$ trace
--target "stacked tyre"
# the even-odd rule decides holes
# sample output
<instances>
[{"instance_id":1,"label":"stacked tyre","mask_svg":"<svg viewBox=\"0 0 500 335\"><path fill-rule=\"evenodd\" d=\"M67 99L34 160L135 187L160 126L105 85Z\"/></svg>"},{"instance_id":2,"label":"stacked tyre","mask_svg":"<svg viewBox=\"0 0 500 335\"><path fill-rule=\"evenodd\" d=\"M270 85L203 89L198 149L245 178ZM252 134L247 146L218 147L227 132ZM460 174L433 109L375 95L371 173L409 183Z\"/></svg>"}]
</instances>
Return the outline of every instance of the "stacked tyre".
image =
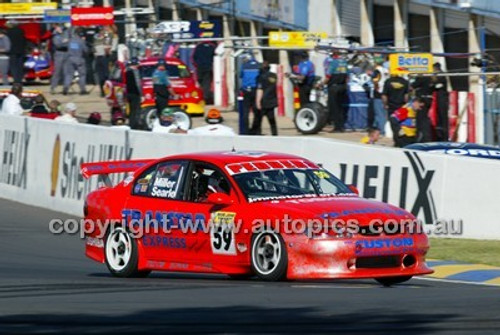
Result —
<instances>
[{"instance_id":1,"label":"stacked tyre","mask_svg":"<svg viewBox=\"0 0 500 335\"><path fill-rule=\"evenodd\" d=\"M316 134L321 131L327 122L327 112L325 107L321 104L317 102L313 102L306 104L297 111L295 115L294 122L297 130L303 134Z\"/></svg>"}]
</instances>

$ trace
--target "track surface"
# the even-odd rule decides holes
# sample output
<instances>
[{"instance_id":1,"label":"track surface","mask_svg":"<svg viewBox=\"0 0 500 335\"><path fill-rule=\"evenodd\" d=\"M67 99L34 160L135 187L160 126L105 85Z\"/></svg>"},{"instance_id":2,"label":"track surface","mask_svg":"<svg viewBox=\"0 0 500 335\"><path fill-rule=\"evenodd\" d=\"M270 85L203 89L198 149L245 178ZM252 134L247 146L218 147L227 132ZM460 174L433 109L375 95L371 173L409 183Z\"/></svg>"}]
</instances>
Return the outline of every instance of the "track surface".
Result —
<instances>
[{"instance_id":1,"label":"track surface","mask_svg":"<svg viewBox=\"0 0 500 335\"><path fill-rule=\"evenodd\" d=\"M69 218L61 214L0 199L0 333L25 332L97 333L106 332L121 333L151 331L182 331L212 333L264 332L269 333L299 333L344 331L350 333L388 333L427 334L441 333L456 334L498 334L500 329L500 287L492 287L421 280L416 280L391 288L383 288L371 280L353 281L263 283L257 280L235 281L222 276L185 275L167 273L153 273L151 277L143 279L119 279L109 276L106 267L84 258L84 242L75 236L62 235L54 236L48 230L48 222L54 218Z\"/></svg>"}]
</instances>

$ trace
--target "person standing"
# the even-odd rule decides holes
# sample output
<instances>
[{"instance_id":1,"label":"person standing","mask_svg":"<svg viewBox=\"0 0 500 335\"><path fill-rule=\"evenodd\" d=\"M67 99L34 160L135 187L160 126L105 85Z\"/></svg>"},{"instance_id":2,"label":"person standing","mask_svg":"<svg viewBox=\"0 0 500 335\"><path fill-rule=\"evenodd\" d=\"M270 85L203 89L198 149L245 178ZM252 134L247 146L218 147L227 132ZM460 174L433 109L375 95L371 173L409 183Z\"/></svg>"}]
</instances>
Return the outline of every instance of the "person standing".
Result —
<instances>
[{"instance_id":1,"label":"person standing","mask_svg":"<svg viewBox=\"0 0 500 335\"><path fill-rule=\"evenodd\" d=\"M80 90L80 94L83 95L88 94L85 87L86 79L86 72L85 55L88 51L88 48L86 44L83 30L80 28L76 28L73 32L68 44L68 57L65 64L64 75L64 86L63 93L65 96L68 92L69 87L73 79L75 73L77 71Z\"/></svg>"},{"instance_id":2,"label":"person standing","mask_svg":"<svg viewBox=\"0 0 500 335\"><path fill-rule=\"evenodd\" d=\"M208 42L202 42L196 46L193 55L193 60L196 67L198 79L199 84L202 88L205 100L207 104L211 104L213 101L213 97L212 93L211 88L213 77L213 60L215 55L215 51L216 47L214 43Z\"/></svg>"},{"instance_id":3,"label":"person standing","mask_svg":"<svg viewBox=\"0 0 500 335\"><path fill-rule=\"evenodd\" d=\"M387 122L387 112L384 107L382 96L383 91L385 82L388 77L388 73L387 69L383 65L383 59L376 62L375 69L372 74L372 81L374 86L373 99L373 111L374 115L372 128L379 129L381 135L385 137L385 126Z\"/></svg>"},{"instance_id":4,"label":"person standing","mask_svg":"<svg viewBox=\"0 0 500 335\"><path fill-rule=\"evenodd\" d=\"M309 60L309 56L307 52L302 52L300 55L301 60L298 65L298 72L296 76L298 80L299 96L301 107L310 102L310 95L313 85L315 77L315 68L313 63Z\"/></svg>"},{"instance_id":5,"label":"person standing","mask_svg":"<svg viewBox=\"0 0 500 335\"><path fill-rule=\"evenodd\" d=\"M4 29L0 29L0 75L2 76L3 84L5 86L9 85L8 75L9 65L9 52L11 47L11 43L9 38L5 33Z\"/></svg>"},{"instance_id":6,"label":"person standing","mask_svg":"<svg viewBox=\"0 0 500 335\"><path fill-rule=\"evenodd\" d=\"M109 78L109 66L111 50L112 36L108 31L106 27L102 27L99 31L94 37L94 68L97 79L99 85L101 97L104 97L104 85L105 81Z\"/></svg>"},{"instance_id":7,"label":"person standing","mask_svg":"<svg viewBox=\"0 0 500 335\"><path fill-rule=\"evenodd\" d=\"M166 69L166 63L164 59L158 59L157 67L153 73L152 77L153 85L153 89L155 96L155 100L157 116L159 117L161 112L168 106L170 95L175 96L175 92L173 90L170 86L170 82L168 77L168 73Z\"/></svg>"},{"instance_id":8,"label":"person standing","mask_svg":"<svg viewBox=\"0 0 500 335\"><path fill-rule=\"evenodd\" d=\"M240 76L241 82L240 91L243 97L243 130L242 135L249 134L250 129L249 126L250 125L249 120L250 110L254 111L254 120L256 116L256 97L257 79L259 75L261 67L261 64L257 62L251 54L248 54L243 57L240 72Z\"/></svg>"},{"instance_id":9,"label":"person standing","mask_svg":"<svg viewBox=\"0 0 500 335\"><path fill-rule=\"evenodd\" d=\"M53 30L52 44L53 48L53 52L54 68L51 79L51 94L55 94L55 90L61 81L64 83L64 71L65 65L67 58L69 38L68 30L60 25L56 25Z\"/></svg>"},{"instance_id":10,"label":"person standing","mask_svg":"<svg viewBox=\"0 0 500 335\"><path fill-rule=\"evenodd\" d=\"M436 93L437 118L436 131L436 141L449 141L449 133L448 126L449 128L448 111L449 106L448 91L447 82L446 77L442 76L433 76L431 82L433 92ZM433 69L435 73L443 73L440 62L433 65Z\"/></svg>"},{"instance_id":11,"label":"person standing","mask_svg":"<svg viewBox=\"0 0 500 335\"><path fill-rule=\"evenodd\" d=\"M22 115L24 111L21 105L20 100L22 96L23 87L21 83L14 83L11 88L10 94L3 100L1 108L1 114L15 115L20 116Z\"/></svg>"},{"instance_id":12,"label":"person standing","mask_svg":"<svg viewBox=\"0 0 500 335\"><path fill-rule=\"evenodd\" d=\"M391 116L393 112L400 108L408 102L409 82L404 78L400 76L396 75L391 75L391 77L385 81L382 97L383 103L384 101L384 106L388 113L389 117Z\"/></svg>"},{"instance_id":13,"label":"person standing","mask_svg":"<svg viewBox=\"0 0 500 335\"><path fill-rule=\"evenodd\" d=\"M24 58L25 58L27 42L24 31L15 23L14 23L11 28L7 30L7 35L11 42L10 55L9 62L9 66L11 74L15 83L22 83L24 76Z\"/></svg>"},{"instance_id":14,"label":"person standing","mask_svg":"<svg viewBox=\"0 0 500 335\"><path fill-rule=\"evenodd\" d=\"M329 123L333 124L334 127L333 132L344 132L345 116L345 110L343 104L346 98L347 90L347 81L348 77L347 72L347 62L344 57L337 53L333 53L330 62L329 62L327 71L325 74L325 78L320 85L328 84L328 102L327 102L329 114Z\"/></svg>"},{"instance_id":15,"label":"person standing","mask_svg":"<svg viewBox=\"0 0 500 335\"><path fill-rule=\"evenodd\" d=\"M141 129L140 114L141 104L142 90L141 79L138 66L139 62L137 58L133 58L127 65L126 74L126 89L127 99L129 106L129 124L132 129Z\"/></svg>"},{"instance_id":16,"label":"person standing","mask_svg":"<svg viewBox=\"0 0 500 335\"><path fill-rule=\"evenodd\" d=\"M252 133L256 135L261 135L261 130L262 118L266 116L270 125L272 135L277 136L278 135L276 119L275 118L275 109L278 105L277 100L277 75L270 71L270 67L268 62L264 61L261 73L258 78L258 81L256 95L256 112L252 128Z\"/></svg>"}]
</instances>

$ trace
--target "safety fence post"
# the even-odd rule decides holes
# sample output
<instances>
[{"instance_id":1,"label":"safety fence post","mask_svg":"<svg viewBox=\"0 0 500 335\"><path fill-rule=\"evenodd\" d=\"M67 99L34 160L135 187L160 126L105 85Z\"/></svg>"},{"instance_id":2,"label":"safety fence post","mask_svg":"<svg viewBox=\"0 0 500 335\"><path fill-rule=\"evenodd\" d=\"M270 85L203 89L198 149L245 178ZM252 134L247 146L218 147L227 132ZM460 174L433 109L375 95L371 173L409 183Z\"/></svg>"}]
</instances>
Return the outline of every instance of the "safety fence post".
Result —
<instances>
[{"instance_id":1,"label":"safety fence post","mask_svg":"<svg viewBox=\"0 0 500 335\"><path fill-rule=\"evenodd\" d=\"M284 116L285 114L285 109L284 88L284 79L283 66L279 64L277 72L277 89L278 109L278 116Z\"/></svg>"},{"instance_id":2,"label":"safety fence post","mask_svg":"<svg viewBox=\"0 0 500 335\"><path fill-rule=\"evenodd\" d=\"M449 112L448 110L449 116L449 139L452 139L455 133L457 127L458 115L459 108L458 103L458 92L456 91L451 91L449 94Z\"/></svg>"},{"instance_id":3,"label":"safety fence post","mask_svg":"<svg viewBox=\"0 0 500 335\"><path fill-rule=\"evenodd\" d=\"M476 132L475 111L475 94L471 92L468 93L467 106L467 142L471 143L475 143L476 141Z\"/></svg>"},{"instance_id":4,"label":"safety fence post","mask_svg":"<svg viewBox=\"0 0 500 335\"><path fill-rule=\"evenodd\" d=\"M239 124L238 122L239 128L239 134L242 135L247 135L247 129L245 129L244 118L243 102L244 100L243 96L238 96L237 99L237 104L239 119Z\"/></svg>"}]
</instances>

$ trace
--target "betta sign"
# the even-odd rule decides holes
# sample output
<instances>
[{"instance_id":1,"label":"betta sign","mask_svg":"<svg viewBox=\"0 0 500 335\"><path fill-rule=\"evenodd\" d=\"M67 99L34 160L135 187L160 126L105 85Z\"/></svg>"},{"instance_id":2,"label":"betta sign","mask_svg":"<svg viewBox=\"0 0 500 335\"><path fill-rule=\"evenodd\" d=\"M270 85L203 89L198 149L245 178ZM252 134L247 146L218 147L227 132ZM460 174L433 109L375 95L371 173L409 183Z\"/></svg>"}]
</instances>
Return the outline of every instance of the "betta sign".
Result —
<instances>
[{"instance_id":1,"label":"betta sign","mask_svg":"<svg viewBox=\"0 0 500 335\"><path fill-rule=\"evenodd\" d=\"M433 69L432 70L433 59L432 54L428 53L413 54L411 53L399 53L395 54L391 54L389 58L390 64L390 73L396 75L400 75L412 73L432 73Z\"/></svg>"}]
</instances>

